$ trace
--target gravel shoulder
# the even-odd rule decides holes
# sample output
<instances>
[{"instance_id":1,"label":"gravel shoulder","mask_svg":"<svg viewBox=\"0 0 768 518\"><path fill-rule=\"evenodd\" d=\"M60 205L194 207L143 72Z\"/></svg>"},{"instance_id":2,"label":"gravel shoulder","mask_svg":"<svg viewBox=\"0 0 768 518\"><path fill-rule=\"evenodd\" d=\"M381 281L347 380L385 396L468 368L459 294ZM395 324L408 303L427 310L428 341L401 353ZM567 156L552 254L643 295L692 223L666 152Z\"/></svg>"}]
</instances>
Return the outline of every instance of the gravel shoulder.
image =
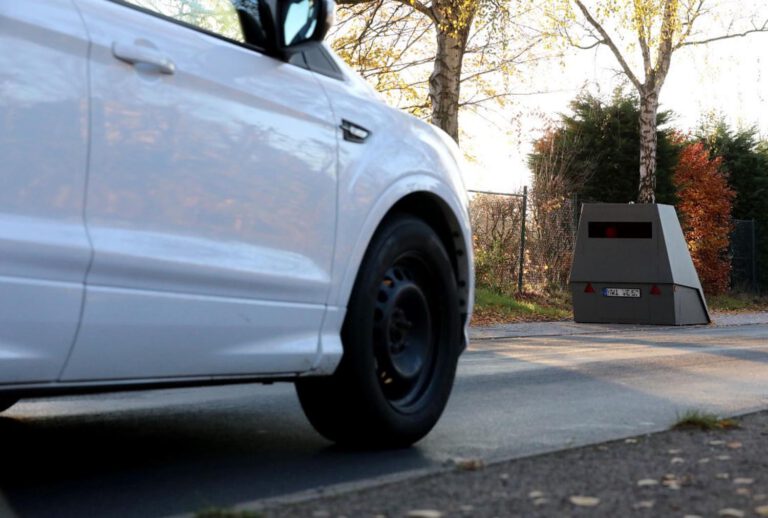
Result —
<instances>
[{"instance_id":1,"label":"gravel shoulder","mask_svg":"<svg viewBox=\"0 0 768 518\"><path fill-rule=\"evenodd\" d=\"M675 430L483 466L479 461L461 461L444 472L400 481L362 490L344 492L288 505L248 506L266 517L360 517L369 516L402 517L470 516L482 517L525 516L732 516L768 516L768 411L748 415L738 419L740 428L725 431Z\"/></svg>"}]
</instances>

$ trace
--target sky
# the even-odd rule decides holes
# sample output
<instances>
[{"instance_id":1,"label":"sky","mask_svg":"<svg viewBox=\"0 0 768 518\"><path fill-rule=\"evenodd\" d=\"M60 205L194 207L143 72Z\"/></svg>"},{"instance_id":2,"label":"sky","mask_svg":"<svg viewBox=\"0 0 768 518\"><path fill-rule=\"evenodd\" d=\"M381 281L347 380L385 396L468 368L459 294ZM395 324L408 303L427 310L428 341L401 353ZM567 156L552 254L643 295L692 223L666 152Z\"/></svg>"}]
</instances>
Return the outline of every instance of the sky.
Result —
<instances>
[{"instance_id":1,"label":"sky","mask_svg":"<svg viewBox=\"0 0 768 518\"><path fill-rule=\"evenodd\" d=\"M565 61L565 66L555 63L541 67L536 73L536 79L530 86L531 91L545 90L549 93L524 96L514 99L512 107L502 110L490 107L479 114L463 113L459 122L462 128L461 145L470 156L468 172L465 181L469 189L514 192L531 183L526 161L532 143L541 133L548 120L555 120L558 114L568 112L568 104L585 86L590 93L608 96L626 78L618 73L618 64L608 49L601 45L595 50L584 51L576 50ZM671 125L684 131L695 129L706 113L720 113L735 127L757 127L763 138L768 138L768 32L702 46L687 47L674 54L669 74L660 96L661 108L671 110L677 115Z\"/></svg>"}]
</instances>

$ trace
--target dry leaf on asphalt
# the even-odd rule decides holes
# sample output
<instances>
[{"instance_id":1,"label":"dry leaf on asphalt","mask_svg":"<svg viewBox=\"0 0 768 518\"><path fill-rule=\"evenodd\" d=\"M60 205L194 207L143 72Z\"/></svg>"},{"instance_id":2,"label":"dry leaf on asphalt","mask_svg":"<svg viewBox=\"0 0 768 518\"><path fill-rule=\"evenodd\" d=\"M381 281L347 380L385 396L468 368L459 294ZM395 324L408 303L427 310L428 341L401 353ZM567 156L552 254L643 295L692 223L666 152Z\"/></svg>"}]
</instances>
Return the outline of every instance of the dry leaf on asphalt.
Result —
<instances>
[{"instance_id":1,"label":"dry leaf on asphalt","mask_svg":"<svg viewBox=\"0 0 768 518\"><path fill-rule=\"evenodd\" d=\"M409 518L441 518L443 515L443 513L437 510L427 509L423 509L419 510L411 510L405 515Z\"/></svg>"},{"instance_id":2,"label":"dry leaf on asphalt","mask_svg":"<svg viewBox=\"0 0 768 518\"><path fill-rule=\"evenodd\" d=\"M671 463L674 464L684 463L685 461L683 458L679 457L674 457L671 459Z\"/></svg>"},{"instance_id":3,"label":"dry leaf on asphalt","mask_svg":"<svg viewBox=\"0 0 768 518\"><path fill-rule=\"evenodd\" d=\"M639 501L634 504L633 503L633 508L636 509L651 509L655 505L655 501L653 500L646 500L642 501Z\"/></svg>"},{"instance_id":4,"label":"dry leaf on asphalt","mask_svg":"<svg viewBox=\"0 0 768 518\"><path fill-rule=\"evenodd\" d=\"M654 479L642 479L637 482L637 486L641 487L645 487L658 485L658 481Z\"/></svg>"},{"instance_id":5,"label":"dry leaf on asphalt","mask_svg":"<svg viewBox=\"0 0 768 518\"><path fill-rule=\"evenodd\" d=\"M480 459L455 459L454 461L456 468L461 470L468 471L476 471L481 469L485 467L484 461Z\"/></svg>"},{"instance_id":6,"label":"dry leaf on asphalt","mask_svg":"<svg viewBox=\"0 0 768 518\"><path fill-rule=\"evenodd\" d=\"M727 447L731 449L738 449L742 447L742 443L738 441L732 441L727 444Z\"/></svg>"},{"instance_id":7,"label":"dry leaf on asphalt","mask_svg":"<svg viewBox=\"0 0 768 518\"><path fill-rule=\"evenodd\" d=\"M529 492L528 496L530 499L543 498L545 494L541 491L535 490L530 492Z\"/></svg>"},{"instance_id":8,"label":"dry leaf on asphalt","mask_svg":"<svg viewBox=\"0 0 768 518\"><path fill-rule=\"evenodd\" d=\"M595 497L575 495L568 498L573 505L585 507L592 507L596 506L600 503L600 499Z\"/></svg>"},{"instance_id":9,"label":"dry leaf on asphalt","mask_svg":"<svg viewBox=\"0 0 768 518\"><path fill-rule=\"evenodd\" d=\"M759 516L768 517L768 505L763 505L765 506L760 506L754 509L755 513Z\"/></svg>"},{"instance_id":10,"label":"dry leaf on asphalt","mask_svg":"<svg viewBox=\"0 0 768 518\"><path fill-rule=\"evenodd\" d=\"M718 513L719 516L734 518L743 518L745 515L744 511L738 509L730 508L724 508L726 509L721 509Z\"/></svg>"},{"instance_id":11,"label":"dry leaf on asphalt","mask_svg":"<svg viewBox=\"0 0 768 518\"><path fill-rule=\"evenodd\" d=\"M755 479L743 477L738 477L732 480L734 484L743 485L749 485L753 483Z\"/></svg>"}]
</instances>

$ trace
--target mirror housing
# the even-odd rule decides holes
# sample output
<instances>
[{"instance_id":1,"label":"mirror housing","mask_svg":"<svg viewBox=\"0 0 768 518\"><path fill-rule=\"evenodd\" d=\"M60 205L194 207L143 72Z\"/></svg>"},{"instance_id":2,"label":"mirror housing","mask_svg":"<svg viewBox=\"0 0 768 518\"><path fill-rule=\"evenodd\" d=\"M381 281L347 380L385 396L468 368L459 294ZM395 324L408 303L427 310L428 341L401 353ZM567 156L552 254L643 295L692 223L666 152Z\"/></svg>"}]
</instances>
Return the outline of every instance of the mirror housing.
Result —
<instances>
[{"instance_id":1,"label":"mirror housing","mask_svg":"<svg viewBox=\"0 0 768 518\"><path fill-rule=\"evenodd\" d=\"M334 22L335 14L335 0L232 0L236 7L248 42L262 48L266 49L268 53L289 62L295 55L300 54L302 49L308 45L321 42Z\"/></svg>"},{"instance_id":2,"label":"mirror housing","mask_svg":"<svg viewBox=\"0 0 768 518\"><path fill-rule=\"evenodd\" d=\"M276 21L278 48L287 51L298 49L307 43L322 42L334 22L335 14L335 5L334 0L277 0Z\"/></svg>"}]
</instances>

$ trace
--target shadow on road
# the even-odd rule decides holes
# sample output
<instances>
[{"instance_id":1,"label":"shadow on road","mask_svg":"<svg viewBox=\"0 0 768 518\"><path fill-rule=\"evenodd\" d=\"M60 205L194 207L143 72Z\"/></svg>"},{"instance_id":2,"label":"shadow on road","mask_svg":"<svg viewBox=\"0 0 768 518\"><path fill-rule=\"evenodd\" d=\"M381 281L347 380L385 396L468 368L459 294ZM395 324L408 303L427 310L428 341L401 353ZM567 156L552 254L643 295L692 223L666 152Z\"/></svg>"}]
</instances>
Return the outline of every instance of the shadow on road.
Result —
<instances>
[{"instance_id":1,"label":"shadow on road","mask_svg":"<svg viewBox=\"0 0 768 518\"><path fill-rule=\"evenodd\" d=\"M400 471L404 467L419 468L428 463L417 448L391 452L349 452L338 449L317 435L305 421L293 397L285 394L283 408L277 408L273 397L269 405L260 406L257 395L246 403L239 400L227 403L147 408L107 413L56 414L57 405L88 407L88 401L69 398L67 402L32 402L27 405L44 404L50 405L50 414L40 417L25 415L24 403L8 417L0 417L0 434L6 447L0 472L0 487L20 516L154 516L193 511L212 506L225 506L252 499L254 495L269 496Z\"/></svg>"}]
</instances>

